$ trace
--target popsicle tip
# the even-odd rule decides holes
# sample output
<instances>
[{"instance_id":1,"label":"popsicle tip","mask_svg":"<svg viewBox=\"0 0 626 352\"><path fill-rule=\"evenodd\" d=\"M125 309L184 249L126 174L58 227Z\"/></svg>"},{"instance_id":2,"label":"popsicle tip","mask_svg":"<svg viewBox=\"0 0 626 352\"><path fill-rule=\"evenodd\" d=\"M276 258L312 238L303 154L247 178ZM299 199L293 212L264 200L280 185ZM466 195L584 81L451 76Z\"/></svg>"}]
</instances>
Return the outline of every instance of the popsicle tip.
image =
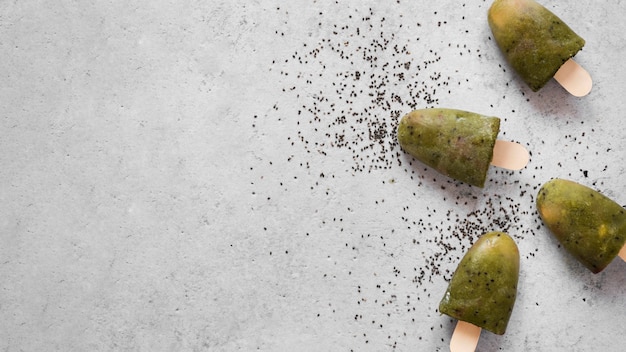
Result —
<instances>
[{"instance_id":1,"label":"popsicle tip","mask_svg":"<svg viewBox=\"0 0 626 352\"><path fill-rule=\"evenodd\" d=\"M450 352L474 352L478 343L481 331L481 328L477 326L467 322L459 320L452 335L450 343Z\"/></svg>"},{"instance_id":2,"label":"popsicle tip","mask_svg":"<svg viewBox=\"0 0 626 352\"><path fill-rule=\"evenodd\" d=\"M519 143L500 140L496 140L493 151L493 155L491 164L495 166L515 171L523 169L528 163L530 159L530 155L527 149Z\"/></svg>"},{"instance_id":3,"label":"popsicle tip","mask_svg":"<svg viewBox=\"0 0 626 352\"><path fill-rule=\"evenodd\" d=\"M554 76L555 80L565 89L571 94L577 97L582 97L588 95L592 89L593 83L592 79L589 73L581 66L572 59L571 58L564 63Z\"/></svg>"}]
</instances>

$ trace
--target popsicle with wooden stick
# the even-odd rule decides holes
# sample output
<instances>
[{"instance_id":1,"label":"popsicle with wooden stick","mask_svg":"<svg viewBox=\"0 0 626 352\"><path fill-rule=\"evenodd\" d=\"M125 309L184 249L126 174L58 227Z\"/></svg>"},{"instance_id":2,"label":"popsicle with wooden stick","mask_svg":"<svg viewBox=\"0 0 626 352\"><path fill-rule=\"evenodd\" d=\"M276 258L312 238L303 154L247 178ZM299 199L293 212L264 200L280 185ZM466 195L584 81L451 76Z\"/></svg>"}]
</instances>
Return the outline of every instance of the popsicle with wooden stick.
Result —
<instances>
[{"instance_id":1,"label":"popsicle with wooden stick","mask_svg":"<svg viewBox=\"0 0 626 352\"><path fill-rule=\"evenodd\" d=\"M401 119L398 128L398 141L403 149L418 160L447 176L478 187L484 187L488 169L490 164L511 170L519 170L525 167L529 160L529 154L525 147L515 142L496 140L500 126L500 119L460 110L452 109L422 109L412 111Z\"/></svg>"},{"instance_id":2,"label":"popsicle with wooden stick","mask_svg":"<svg viewBox=\"0 0 626 352\"><path fill-rule=\"evenodd\" d=\"M572 59L585 44L584 39L579 36L556 15L534 0L494 0L488 12L488 22L497 43L509 63L533 91L538 91L553 77L571 94L579 97L587 95L592 89L592 79L588 72Z\"/></svg>"},{"instance_id":3,"label":"popsicle with wooden stick","mask_svg":"<svg viewBox=\"0 0 626 352\"><path fill-rule=\"evenodd\" d=\"M593 273L598 273L604 270L618 255L626 262L626 209L604 195L588 187L569 180L554 179L545 183L539 190L536 202L538 211L544 223L565 249Z\"/></svg>"},{"instance_id":4,"label":"popsicle with wooden stick","mask_svg":"<svg viewBox=\"0 0 626 352\"><path fill-rule=\"evenodd\" d=\"M505 333L516 300L519 271L519 251L515 242L509 235L503 232L490 232L481 236L466 253L460 262L439 305L439 312L459 320L457 324L451 339L450 348L452 352L473 352L477 345L482 329L501 335Z\"/></svg>"}]
</instances>

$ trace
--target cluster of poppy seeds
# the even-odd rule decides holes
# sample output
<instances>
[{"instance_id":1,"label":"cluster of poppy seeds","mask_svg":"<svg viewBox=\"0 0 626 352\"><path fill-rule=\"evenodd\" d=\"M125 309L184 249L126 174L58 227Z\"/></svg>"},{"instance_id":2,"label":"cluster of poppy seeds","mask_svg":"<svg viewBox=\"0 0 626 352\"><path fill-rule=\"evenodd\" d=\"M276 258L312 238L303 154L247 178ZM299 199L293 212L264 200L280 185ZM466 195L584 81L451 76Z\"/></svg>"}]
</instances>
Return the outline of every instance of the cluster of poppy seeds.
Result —
<instances>
[{"instance_id":1,"label":"cluster of poppy seeds","mask_svg":"<svg viewBox=\"0 0 626 352\"><path fill-rule=\"evenodd\" d=\"M416 36L402 37L396 33L402 31L409 33L427 33L421 23L395 19L394 24L383 16L376 15L371 8L365 14L357 11L340 24L319 24L330 36L319 38L296 49L288 59L274 61L281 64L281 75L297 77L297 84L281 88L285 92L289 92L299 105L294 114L298 117L295 123L300 127L297 134L289 137L289 143L301 145L309 153L345 157L351 172L368 172L381 169L388 169L398 162L399 154L396 139L397 124L401 116L414 109L437 106L439 102L436 94L449 91L452 78L444 74L440 62L441 54L434 50L424 50Z\"/></svg>"},{"instance_id":2,"label":"cluster of poppy seeds","mask_svg":"<svg viewBox=\"0 0 626 352\"><path fill-rule=\"evenodd\" d=\"M534 214L534 209L522 209L518 200L511 197L494 194L485 200L480 209L461 214L450 209L446 211L444 218L439 223L428 221L429 217L412 220L408 217L401 217L408 229L414 230L415 236L412 243L419 246L427 243L429 248L434 246L437 250L433 254L426 256L426 264L416 278L416 283L432 282L433 278L442 276L447 280L451 279L452 272L448 269L441 269L452 263L456 264L480 235L494 230L508 233L518 241L524 239L526 235L535 236L534 230L525 225L525 218ZM534 256L534 252L529 252L526 257ZM429 209L431 213L436 213L436 209Z\"/></svg>"}]
</instances>

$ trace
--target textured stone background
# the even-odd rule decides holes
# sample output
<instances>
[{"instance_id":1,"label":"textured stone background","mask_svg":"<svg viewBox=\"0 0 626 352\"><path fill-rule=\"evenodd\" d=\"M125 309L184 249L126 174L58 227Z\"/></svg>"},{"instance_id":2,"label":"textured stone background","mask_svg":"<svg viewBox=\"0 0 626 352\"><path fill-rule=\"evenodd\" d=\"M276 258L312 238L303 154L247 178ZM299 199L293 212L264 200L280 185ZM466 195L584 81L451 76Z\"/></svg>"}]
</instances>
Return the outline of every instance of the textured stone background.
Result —
<instances>
[{"instance_id":1,"label":"textured stone background","mask_svg":"<svg viewBox=\"0 0 626 352\"><path fill-rule=\"evenodd\" d=\"M482 232L503 229L515 237L521 252L519 296L505 336L483 332L478 351L622 351L626 341L622 323L626 307L626 265L618 259L597 276L590 273L565 253L542 225L533 206L538 187L552 177L568 178L590 186L626 205L623 110L625 1L611 0L597 4L548 0L542 2L588 41L576 59L592 73L595 86L589 97L573 98L553 81L537 94L528 90L507 66L492 40L486 19L488 1L186 1L24 1L0 3L0 163L0 351L445 351L455 322L437 312L437 306L457 261ZM457 108L502 117L500 138L522 142L533 153L530 165L519 173L491 168L486 188L478 189L446 178L403 155L394 142L397 119L411 109L433 106Z\"/></svg>"}]
</instances>

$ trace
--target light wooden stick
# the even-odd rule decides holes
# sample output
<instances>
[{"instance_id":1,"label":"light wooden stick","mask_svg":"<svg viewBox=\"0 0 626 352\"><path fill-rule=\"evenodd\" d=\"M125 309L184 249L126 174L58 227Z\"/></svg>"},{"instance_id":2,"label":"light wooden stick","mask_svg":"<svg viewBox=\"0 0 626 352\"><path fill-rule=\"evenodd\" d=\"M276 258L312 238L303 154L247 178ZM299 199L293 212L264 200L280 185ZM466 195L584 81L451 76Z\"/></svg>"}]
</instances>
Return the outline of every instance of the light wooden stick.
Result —
<instances>
[{"instance_id":1,"label":"light wooden stick","mask_svg":"<svg viewBox=\"0 0 626 352\"><path fill-rule=\"evenodd\" d=\"M478 343L481 331L481 328L470 323L459 320L452 335L450 343L450 352L474 352Z\"/></svg>"},{"instance_id":2,"label":"light wooden stick","mask_svg":"<svg viewBox=\"0 0 626 352\"><path fill-rule=\"evenodd\" d=\"M500 140L496 140L493 152L493 157L491 163L492 165L507 169L516 171L524 168L529 163L529 153L526 148L518 143Z\"/></svg>"},{"instance_id":3,"label":"light wooden stick","mask_svg":"<svg viewBox=\"0 0 626 352\"><path fill-rule=\"evenodd\" d=\"M626 262L626 244L625 247L624 245L618 254L619 257Z\"/></svg>"},{"instance_id":4,"label":"light wooden stick","mask_svg":"<svg viewBox=\"0 0 626 352\"><path fill-rule=\"evenodd\" d=\"M593 83L590 74L582 67L572 59L570 59L564 63L554 76L555 80L571 94L577 97L581 97L587 95L591 91Z\"/></svg>"}]
</instances>

